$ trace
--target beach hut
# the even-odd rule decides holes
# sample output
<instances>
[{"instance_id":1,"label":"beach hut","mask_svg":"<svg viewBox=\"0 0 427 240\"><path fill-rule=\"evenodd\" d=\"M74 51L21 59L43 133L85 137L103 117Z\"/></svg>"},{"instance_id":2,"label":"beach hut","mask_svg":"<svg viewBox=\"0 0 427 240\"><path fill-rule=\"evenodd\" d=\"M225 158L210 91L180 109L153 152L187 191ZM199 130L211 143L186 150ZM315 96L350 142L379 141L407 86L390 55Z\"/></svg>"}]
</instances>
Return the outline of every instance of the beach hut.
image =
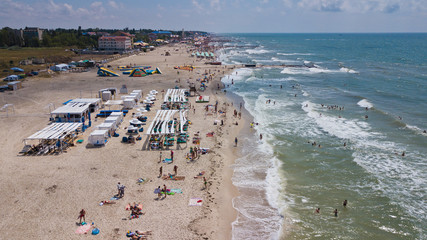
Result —
<instances>
[{"instance_id":1,"label":"beach hut","mask_svg":"<svg viewBox=\"0 0 427 240\"><path fill-rule=\"evenodd\" d=\"M111 116L110 114L110 116L106 118L104 122L106 123L111 122L113 122L116 126L120 126L119 125L121 122L123 118L124 117L115 116Z\"/></svg>"},{"instance_id":2,"label":"beach hut","mask_svg":"<svg viewBox=\"0 0 427 240\"><path fill-rule=\"evenodd\" d=\"M122 85L122 87L120 89L120 93L123 94L127 94L128 92L127 86L126 85Z\"/></svg>"},{"instance_id":3,"label":"beach hut","mask_svg":"<svg viewBox=\"0 0 427 240\"><path fill-rule=\"evenodd\" d=\"M123 101L123 107L126 109L131 109L135 106L135 102L134 98L125 98Z\"/></svg>"},{"instance_id":4,"label":"beach hut","mask_svg":"<svg viewBox=\"0 0 427 240\"><path fill-rule=\"evenodd\" d=\"M117 122L120 123L122 122L124 117L123 112L112 112L110 115L110 117L117 117Z\"/></svg>"},{"instance_id":5,"label":"beach hut","mask_svg":"<svg viewBox=\"0 0 427 240\"><path fill-rule=\"evenodd\" d=\"M112 95L110 91L103 91L102 94L102 101L106 101L111 100L111 97Z\"/></svg>"},{"instance_id":6,"label":"beach hut","mask_svg":"<svg viewBox=\"0 0 427 240\"><path fill-rule=\"evenodd\" d=\"M88 139L89 143L95 146L100 146L105 145L108 139L108 130L94 130L90 135Z\"/></svg>"},{"instance_id":7,"label":"beach hut","mask_svg":"<svg viewBox=\"0 0 427 240\"><path fill-rule=\"evenodd\" d=\"M114 96L116 95L118 91L117 88L103 88L105 89L100 89L98 93L99 94L99 98L100 98L104 100L102 101L107 101L109 100ZM111 94L111 98L106 100L103 99L103 98L103 94L105 91L109 91Z\"/></svg>"}]
</instances>

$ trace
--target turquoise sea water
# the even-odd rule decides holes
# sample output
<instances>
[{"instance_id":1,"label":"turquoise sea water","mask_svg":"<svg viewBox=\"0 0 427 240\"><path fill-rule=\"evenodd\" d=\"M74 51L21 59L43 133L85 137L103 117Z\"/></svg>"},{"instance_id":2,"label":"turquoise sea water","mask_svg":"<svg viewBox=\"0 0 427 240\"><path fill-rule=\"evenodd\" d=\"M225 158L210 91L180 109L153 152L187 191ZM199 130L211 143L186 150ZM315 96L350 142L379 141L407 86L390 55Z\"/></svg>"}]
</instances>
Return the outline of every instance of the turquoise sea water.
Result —
<instances>
[{"instance_id":1,"label":"turquoise sea water","mask_svg":"<svg viewBox=\"0 0 427 240\"><path fill-rule=\"evenodd\" d=\"M232 39L220 53L220 60L227 64L254 63L268 65L306 65L315 67L288 67L242 68L223 78L223 83L230 86L226 89L244 98L244 106L259 124L246 139L242 158L237 160L234 169L233 183L238 187L242 195L234 200L234 205L239 213L238 219L233 225L233 239L426 239L427 217L427 140L427 108L427 34L229 34L224 36ZM348 207L341 206L344 199L348 199ZM338 209L338 218L333 215L334 209ZM263 140L259 141L259 134L263 134ZM320 214L314 213L319 206Z\"/></svg>"}]
</instances>

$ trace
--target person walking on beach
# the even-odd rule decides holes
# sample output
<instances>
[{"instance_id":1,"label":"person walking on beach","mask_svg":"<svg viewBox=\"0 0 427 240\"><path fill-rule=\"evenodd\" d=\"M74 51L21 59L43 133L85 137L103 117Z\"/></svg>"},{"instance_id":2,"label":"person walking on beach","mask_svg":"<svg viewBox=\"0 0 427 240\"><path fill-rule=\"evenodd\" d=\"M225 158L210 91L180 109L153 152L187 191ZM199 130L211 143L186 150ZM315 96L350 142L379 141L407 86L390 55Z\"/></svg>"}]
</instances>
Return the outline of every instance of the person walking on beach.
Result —
<instances>
[{"instance_id":1,"label":"person walking on beach","mask_svg":"<svg viewBox=\"0 0 427 240\"><path fill-rule=\"evenodd\" d=\"M162 151L160 151L159 162L157 163L161 163L162 159Z\"/></svg>"},{"instance_id":2,"label":"person walking on beach","mask_svg":"<svg viewBox=\"0 0 427 240\"><path fill-rule=\"evenodd\" d=\"M334 212L333 212L335 217L338 217L338 210L336 209L335 208Z\"/></svg>"},{"instance_id":3,"label":"person walking on beach","mask_svg":"<svg viewBox=\"0 0 427 240\"><path fill-rule=\"evenodd\" d=\"M205 177L203 177L204 187L204 189L207 189L207 181Z\"/></svg>"},{"instance_id":4,"label":"person walking on beach","mask_svg":"<svg viewBox=\"0 0 427 240\"><path fill-rule=\"evenodd\" d=\"M125 186L123 185L122 184L119 190L119 196L121 199L124 195L124 192Z\"/></svg>"},{"instance_id":5,"label":"person walking on beach","mask_svg":"<svg viewBox=\"0 0 427 240\"><path fill-rule=\"evenodd\" d=\"M118 192L117 196L120 196L120 192L121 186L120 182L118 182L117 187Z\"/></svg>"},{"instance_id":6,"label":"person walking on beach","mask_svg":"<svg viewBox=\"0 0 427 240\"><path fill-rule=\"evenodd\" d=\"M173 157L174 153L172 149L171 151L171 160L173 163Z\"/></svg>"},{"instance_id":7,"label":"person walking on beach","mask_svg":"<svg viewBox=\"0 0 427 240\"><path fill-rule=\"evenodd\" d=\"M162 175L162 165L159 170L159 177L158 177L159 179Z\"/></svg>"},{"instance_id":8,"label":"person walking on beach","mask_svg":"<svg viewBox=\"0 0 427 240\"><path fill-rule=\"evenodd\" d=\"M176 177L177 173L177 169L178 169L177 165L174 165L173 171L174 169L174 174Z\"/></svg>"},{"instance_id":9,"label":"person walking on beach","mask_svg":"<svg viewBox=\"0 0 427 240\"><path fill-rule=\"evenodd\" d=\"M161 191L162 193L161 188L159 185L157 189L156 190L156 191L158 195L158 199L160 199L162 194Z\"/></svg>"},{"instance_id":10,"label":"person walking on beach","mask_svg":"<svg viewBox=\"0 0 427 240\"><path fill-rule=\"evenodd\" d=\"M82 222L82 218L85 223L85 211L86 210L82 209L79 214L78 220L79 218L79 224L83 223Z\"/></svg>"},{"instance_id":11,"label":"person walking on beach","mask_svg":"<svg viewBox=\"0 0 427 240\"><path fill-rule=\"evenodd\" d=\"M238 141L237 137L235 137L235 145L237 148Z\"/></svg>"},{"instance_id":12,"label":"person walking on beach","mask_svg":"<svg viewBox=\"0 0 427 240\"><path fill-rule=\"evenodd\" d=\"M165 184L163 186L164 198L166 198L167 194L167 188Z\"/></svg>"},{"instance_id":13,"label":"person walking on beach","mask_svg":"<svg viewBox=\"0 0 427 240\"><path fill-rule=\"evenodd\" d=\"M263 138L263 135L261 133L260 136L260 142Z\"/></svg>"}]
</instances>

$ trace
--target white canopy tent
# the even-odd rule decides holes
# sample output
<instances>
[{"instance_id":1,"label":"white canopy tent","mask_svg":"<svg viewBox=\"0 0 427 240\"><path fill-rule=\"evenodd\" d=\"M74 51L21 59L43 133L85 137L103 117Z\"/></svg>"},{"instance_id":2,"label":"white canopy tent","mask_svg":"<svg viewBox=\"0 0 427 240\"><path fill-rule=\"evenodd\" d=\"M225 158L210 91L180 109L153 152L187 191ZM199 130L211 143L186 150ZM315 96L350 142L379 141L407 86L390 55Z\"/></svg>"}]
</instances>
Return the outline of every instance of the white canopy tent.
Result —
<instances>
[{"instance_id":1,"label":"white canopy tent","mask_svg":"<svg viewBox=\"0 0 427 240\"><path fill-rule=\"evenodd\" d=\"M179 113L179 122L181 126L180 131L182 133L184 133L183 126L186 123L187 119L185 116L187 110L158 110L155 117L152 122L148 128L146 132L147 135L158 134L162 134L162 135L175 133L175 128L173 127L175 123L174 116L177 113ZM172 120L172 124L171 127L168 127L168 123Z\"/></svg>"},{"instance_id":2,"label":"white canopy tent","mask_svg":"<svg viewBox=\"0 0 427 240\"><path fill-rule=\"evenodd\" d=\"M187 102L188 100L186 96L185 95L186 89L168 89L164 97L164 102L179 103Z\"/></svg>"},{"instance_id":3,"label":"white canopy tent","mask_svg":"<svg viewBox=\"0 0 427 240\"><path fill-rule=\"evenodd\" d=\"M69 134L74 132L80 128L81 126L82 128L82 123L53 123L38 132L37 132L25 139L26 140L52 140L63 139Z\"/></svg>"}]
</instances>

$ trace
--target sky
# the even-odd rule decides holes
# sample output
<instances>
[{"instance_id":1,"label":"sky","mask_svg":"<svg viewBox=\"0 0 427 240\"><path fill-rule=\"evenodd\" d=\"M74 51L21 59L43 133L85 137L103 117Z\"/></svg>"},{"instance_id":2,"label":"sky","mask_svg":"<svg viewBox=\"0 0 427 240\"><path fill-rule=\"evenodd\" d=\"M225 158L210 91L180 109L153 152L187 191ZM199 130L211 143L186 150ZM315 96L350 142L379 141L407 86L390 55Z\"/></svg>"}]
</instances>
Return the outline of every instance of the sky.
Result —
<instances>
[{"instance_id":1,"label":"sky","mask_svg":"<svg viewBox=\"0 0 427 240\"><path fill-rule=\"evenodd\" d=\"M138 29L198 30L219 33L301 33L394 32L427 32L427 0L154 0L108 0L104 1L78 0L0 0L0 26L14 28L37 27L53 29L54 28L97 28L120 29L128 27Z\"/></svg>"}]
</instances>

